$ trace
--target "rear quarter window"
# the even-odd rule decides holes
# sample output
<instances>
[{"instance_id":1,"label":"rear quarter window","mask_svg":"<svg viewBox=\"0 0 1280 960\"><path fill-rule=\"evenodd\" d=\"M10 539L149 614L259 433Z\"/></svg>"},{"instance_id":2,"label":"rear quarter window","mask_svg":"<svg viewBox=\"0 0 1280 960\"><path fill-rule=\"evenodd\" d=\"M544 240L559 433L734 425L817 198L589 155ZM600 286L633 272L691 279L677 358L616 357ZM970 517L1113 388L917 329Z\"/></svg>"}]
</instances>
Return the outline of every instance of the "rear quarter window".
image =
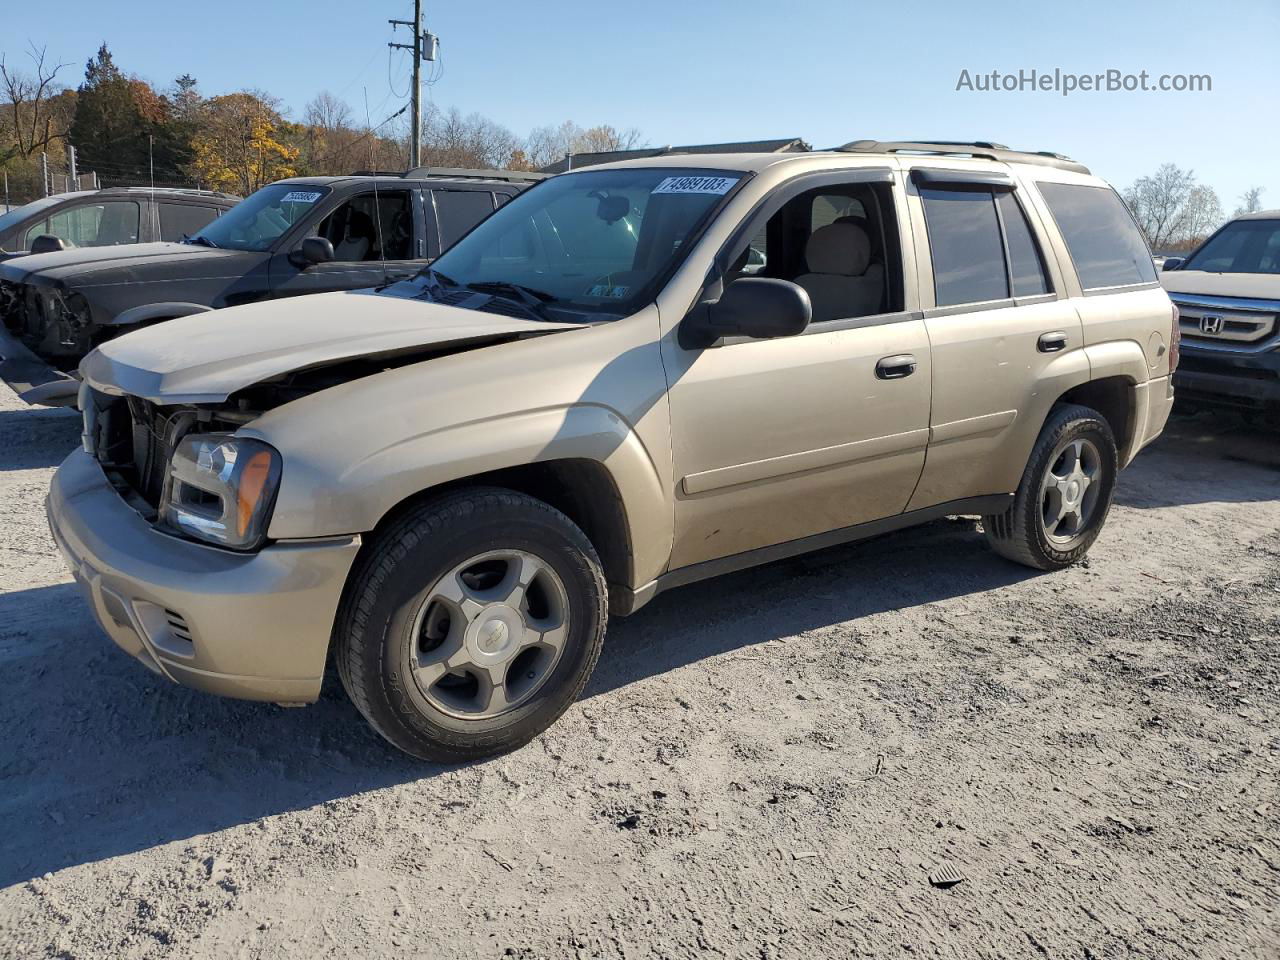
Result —
<instances>
[{"instance_id":1,"label":"rear quarter window","mask_svg":"<svg viewBox=\"0 0 1280 960\"><path fill-rule=\"evenodd\" d=\"M1083 288L1089 290L1156 282L1155 268L1149 249L1129 211L1117 194L1107 186L1038 182L1038 186L1064 239Z\"/></svg>"}]
</instances>

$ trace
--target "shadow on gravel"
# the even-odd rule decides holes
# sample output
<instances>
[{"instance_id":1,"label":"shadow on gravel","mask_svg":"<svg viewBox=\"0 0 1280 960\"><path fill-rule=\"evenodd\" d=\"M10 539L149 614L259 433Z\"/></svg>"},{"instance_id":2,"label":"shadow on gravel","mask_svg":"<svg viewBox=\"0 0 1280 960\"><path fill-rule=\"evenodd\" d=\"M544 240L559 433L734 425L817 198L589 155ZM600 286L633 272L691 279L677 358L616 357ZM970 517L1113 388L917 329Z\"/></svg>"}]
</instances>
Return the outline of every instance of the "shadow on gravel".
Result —
<instances>
[{"instance_id":1,"label":"shadow on gravel","mask_svg":"<svg viewBox=\"0 0 1280 960\"><path fill-rule=\"evenodd\" d=\"M51 871L138 851L387 786L436 776L448 768L416 762L394 751L372 732L335 684L310 708L293 710L208 696L169 684L114 648L91 620L74 585L60 585L0 594L0 667L8 679L0 706L0 823L7 824L0 852L0 887ZM971 521L953 520L748 571L663 595L634 617L614 621L587 698L719 654L869 614L997 588L1035 574L991 555Z\"/></svg>"},{"instance_id":2,"label":"shadow on gravel","mask_svg":"<svg viewBox=\"0 0 1280 960\"><path fill-rule=\"evenodd\" d=\"M1280 499L1280 432L1265 430L1249 424L1230 412L1205 412L1190 416L1174 415L1162 436L1142 453L1121 476L1115 502L1125 506L1146 509L1205 502L1260 502Z\"/></svg>"},{"instance_id":3,"label":"shadow on gravel","mask_svg":"<svg viewBox=\"0 0 1280 960\"><path fill-rule=\"evenodd\" d=\"M115 648L93 623L72 583L0 594L0 667L6 678L0 705L0 888L73 865L101 860L399 783L432 777L449 768L419 763L393 750L372 732L339 689L327 690L319 703L304 710L222 699L178 687L156 676Z\"/></svg>"},{"instance_id":4,"label":"shadow on gravel","mask_svg":"<svg viewBox=\"0 0 1280 960\"><path fill-rule=\"evenodd\" d=\"M44 468L58 465L80 442L81 418L75 410L32 407L27 409L0 410L0 471Z\"/></svg>"},{"instance_id":5,"label":"shadow on gravel","mask_svg":"<svg viewBox=\"0 0 1280 960\"><path fill-rule=\"evenodd\" d=\"M922 605L957 596L978 594L1038 576L1038 572L1001 559L989 550L973 519L953 518L694 584L661 595L635 615L611 623L604 651L583 697L597 696L649 676L661 674L700 660L787 636L884 612Z\"/></svg>"}]
</instances>

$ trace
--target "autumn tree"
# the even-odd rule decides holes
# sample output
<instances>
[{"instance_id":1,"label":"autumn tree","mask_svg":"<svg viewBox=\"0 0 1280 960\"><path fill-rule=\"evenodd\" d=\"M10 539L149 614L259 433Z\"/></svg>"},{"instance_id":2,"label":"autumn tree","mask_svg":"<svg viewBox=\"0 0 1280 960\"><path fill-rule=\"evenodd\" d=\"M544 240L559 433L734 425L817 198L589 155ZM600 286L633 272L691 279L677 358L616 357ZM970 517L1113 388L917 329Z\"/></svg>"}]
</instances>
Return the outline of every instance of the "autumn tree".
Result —
<instances>
[{"instance_id":1,"label":"autumn tree","mask_svg":"<svg viewBox=\"0 0 1280 960\"><path fill-rule=\"evenodd\" d=\"M4 57L0 55L0 82L5 100L3 118L0 122L0 166L15 158L28 158L53 146L54 142L66 136L66 119L56 107L61 90L56 77L65 64L52 64L47 59L46 49L32 46L28 54L34 68L34 74L26 73L7 63Z\"/></svg>"},{"instance_id":2,"label":"autumn tree","mask_svg":"<svg viewBox=\"0 0 1280 960\"><path fill-rule=\"evenodd\" d=\"M141 79L125 74L116 64L108 47L103 43L95 56L87 62L84 81L78 89L75 117L69 131L69 138L78 150L80 167L85 170L96 170L107 180L146 183L153 177L160 182L177 182L185 179L185 169L191 158L189 131L175 124L170 100Z\"/></svg>"},{"instance_id":3,"label":"autumn tree","mask_svg":"<svg viewBox=\"0 0 1280 960\"><path fill-rule=\"evenodd\" d=\"M209 186L246 195L275 180L295 175L300 152L298 147L290 144L282 134L285 123L280 113L278 99L257 91L243 91L206 100L203 106L199 133L193 141L194 159L192 166L203 183Z\"/></svg>"}]
</instances>

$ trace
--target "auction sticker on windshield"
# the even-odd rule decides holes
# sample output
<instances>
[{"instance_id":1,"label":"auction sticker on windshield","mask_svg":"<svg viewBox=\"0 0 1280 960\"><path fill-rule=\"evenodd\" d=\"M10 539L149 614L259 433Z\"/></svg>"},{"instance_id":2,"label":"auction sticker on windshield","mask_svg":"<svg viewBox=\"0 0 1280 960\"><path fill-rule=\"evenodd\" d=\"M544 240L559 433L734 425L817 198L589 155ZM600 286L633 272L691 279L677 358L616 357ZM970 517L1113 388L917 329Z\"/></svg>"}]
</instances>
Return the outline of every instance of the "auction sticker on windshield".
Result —
<instances>
[{"instance_id":1,"label":"auction sticker on windshield","mask_svg":"<svg viewBox=\"0 0 1280 960\"><path fill-rule=\"evenodd\" d=\"M728 192L737 182L739 178L719 176L678 176L665 178L651 193L656 194L703 194L722 195Z\"/></svg>"},{"instance_id":2,"label":"auction sticker on windshield","mask_svg":"<svg viewBox=\"0 0 1280 960\"><path fill-rule=\"evenodd\" d=\"M310 191L293 191L283 196L281 203L295 202L300 203L313 203L321 197L322 193L318 191L314 192Z\"/></svg>"}]
</instances>

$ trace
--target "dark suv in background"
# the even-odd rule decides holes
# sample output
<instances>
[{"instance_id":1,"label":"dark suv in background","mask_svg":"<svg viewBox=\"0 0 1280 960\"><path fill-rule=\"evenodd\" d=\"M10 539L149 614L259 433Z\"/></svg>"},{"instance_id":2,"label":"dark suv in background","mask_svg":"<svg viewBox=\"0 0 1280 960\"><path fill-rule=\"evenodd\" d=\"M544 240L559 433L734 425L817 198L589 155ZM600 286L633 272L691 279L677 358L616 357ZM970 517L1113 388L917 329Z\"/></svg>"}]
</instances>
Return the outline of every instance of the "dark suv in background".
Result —
<instances>
[{"instance_id":1,"label":"dark suv in background","mask_svg":"<svg viewBox=\"0 0 1280 960\"><path fill-rule=\"evenodd\" d=\"M0 264L0 376L30 403L73 404L79 384L66 372L99 343L142 325L265 299L372 287L412 276L481 220L543 174L420 168L404 174L360 173L349 176L297 178L279 181L262 188L185 241L35 254Z\"/></svg>"},{"instance_id":2,"label":"dark suv in background","mask_svg":"<svg viewBox=\"0 0 1280 960\"><path fill-rule=\"evenodd\" d=\"M1229 407L1265 417L1273 426L1280 426L1280 209L1239 216L1222 227L1186 258L1166 258L1160 280L1181 312L1182 360L1174 379L1183 405Z\"/></svg>"},{"instance_id":3,"label":"dark suv in background","mask_svg":"<svg viewBox=\"0 0 1280 960\"><path fill-rule=\"evenodd\" d=\"M123 245L159 241L178 241L199 231L239 201L240 197L218 192L171 188L120 187L66 193L39 199L0 215L0 261L35 251L47 252L60 249Z\"/></svg>"}]
</instances>

